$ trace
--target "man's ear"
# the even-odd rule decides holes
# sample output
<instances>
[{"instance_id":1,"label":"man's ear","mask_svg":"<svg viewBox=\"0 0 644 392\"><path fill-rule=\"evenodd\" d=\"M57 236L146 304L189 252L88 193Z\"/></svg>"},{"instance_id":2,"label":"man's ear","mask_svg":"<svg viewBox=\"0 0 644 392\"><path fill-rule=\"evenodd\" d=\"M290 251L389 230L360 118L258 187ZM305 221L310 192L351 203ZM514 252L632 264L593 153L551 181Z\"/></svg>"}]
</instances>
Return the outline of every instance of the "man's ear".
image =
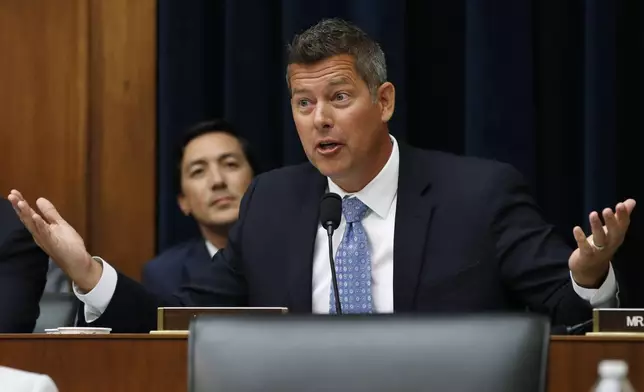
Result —
<instances>
[{"instance_id":1,"label":"man's ear","mask_svg":"<svg viewBox=\"0 0 644 392\"><path fill-rule=\"evenodd\" d=\"M182 212L185 216L189 216L191 212L189 204L186 198L183 194L181 194L177 196L177 201L178 205Z\"/></svg>"},{"instance_id":2,"label":"man's ear","mask_svg":"<svg viewBox=\"0 0 644 392\"><path fill-rule=\"evenodd\" d=\"M381 116L381 120L384 122L388 122L393 115L395 106L395 88L393 84L389 82L385 82L378 88L377 95L378 101L380 106Z\"/></svg>"}]
</instances>

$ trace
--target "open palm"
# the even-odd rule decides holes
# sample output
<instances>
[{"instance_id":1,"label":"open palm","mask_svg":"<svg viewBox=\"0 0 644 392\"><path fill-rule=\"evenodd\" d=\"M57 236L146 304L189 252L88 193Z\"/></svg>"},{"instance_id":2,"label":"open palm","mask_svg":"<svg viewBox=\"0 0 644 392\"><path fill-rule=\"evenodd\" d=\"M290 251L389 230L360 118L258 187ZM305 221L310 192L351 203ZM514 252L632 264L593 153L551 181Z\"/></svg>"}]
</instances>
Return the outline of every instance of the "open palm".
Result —
<instances>
[{"instance_id":1,"label":"open palm","mask_svg":"<svg viewBox=\"0 0 644 392\"><path fill-rule=\"evenodd\" d=\"M20 192L13 189L8 197L22 222L32 235L35 241L56 263L66 273L73 278L80 271L89 267L92 259L87 252L83 240L76 230L63 219L51 202L44 198L40 198L35 202L42 216L31 208Z\"/></svg>"},{"instance_id":2,"label":"open palm","mask_svg":"<svg viewBox=\"0 0 644 392\"><path fill-rule=\"evenodd\" d=\"M580 227L575 227L573 231L578 247L571 255L569 259L569 267L576 282L583 286L594 287L600 284L609 268L610 262L623 242L630 223L630 215L636 204L635 200L629 199L622 203L618 203L614 212L609 208L603 209L602 214L605 224L603 225L598 213L593 211L589 216L592 233L588 238Z\"/></svg>"}]
</instances>

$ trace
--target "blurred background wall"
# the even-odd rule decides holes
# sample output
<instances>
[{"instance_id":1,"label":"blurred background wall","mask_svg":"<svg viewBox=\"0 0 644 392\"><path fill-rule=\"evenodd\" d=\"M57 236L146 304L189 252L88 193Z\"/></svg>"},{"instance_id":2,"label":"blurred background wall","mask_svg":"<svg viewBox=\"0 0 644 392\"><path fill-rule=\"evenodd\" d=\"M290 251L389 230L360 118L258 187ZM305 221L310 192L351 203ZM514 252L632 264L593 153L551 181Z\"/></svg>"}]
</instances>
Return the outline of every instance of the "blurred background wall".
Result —
<instances>
[{"instance_id":1,"label":"blurred background wall","mask_svg":"<svg viewBox=\"0 0 644 392\"><path fill-rule=\"evenodd\" d=\"M141 264L155 253L155 227L156 55L156 0L116 0L102 1L80 0L0 0L0 190L5 197L12 188L20 189L31 203L41 196L48 198L58 207L61 213L82 235L90 252L103 256L128 275L138 278Z\"/></svg>"}]
</instances>

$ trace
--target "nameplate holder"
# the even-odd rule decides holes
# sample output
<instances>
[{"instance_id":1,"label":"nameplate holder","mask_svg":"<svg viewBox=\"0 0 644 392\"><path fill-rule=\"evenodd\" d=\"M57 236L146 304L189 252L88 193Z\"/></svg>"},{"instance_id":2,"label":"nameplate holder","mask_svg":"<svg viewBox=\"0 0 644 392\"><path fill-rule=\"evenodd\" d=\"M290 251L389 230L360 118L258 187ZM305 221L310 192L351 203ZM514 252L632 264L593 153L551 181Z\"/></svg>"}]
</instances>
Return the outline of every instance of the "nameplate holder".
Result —
<instances>
[{"instance_id":1,"label":"nameplate holder","mask_svg":"<svg viewBox=\"0 0 644 392\"><path fill-rule=\"evenodd\" d=\"M200 315L227 315L250 314L255 315L268 314L284 314L288 313L288 309L284 307L159 307L157 310L157 330L154 332L163 331L186 331L190 329L190 321Z\"/></svg>"},{"instance_id":2,"label":"nameplate holder","mask_svg":"<svg viewBox=\"0 0 644 392\"><path fill-rule=\"evenodd\" d=\"M644 334L644 309L603 308L593 309L593 332L598 333L640 333Z\"/></svg>"}]
</instances>

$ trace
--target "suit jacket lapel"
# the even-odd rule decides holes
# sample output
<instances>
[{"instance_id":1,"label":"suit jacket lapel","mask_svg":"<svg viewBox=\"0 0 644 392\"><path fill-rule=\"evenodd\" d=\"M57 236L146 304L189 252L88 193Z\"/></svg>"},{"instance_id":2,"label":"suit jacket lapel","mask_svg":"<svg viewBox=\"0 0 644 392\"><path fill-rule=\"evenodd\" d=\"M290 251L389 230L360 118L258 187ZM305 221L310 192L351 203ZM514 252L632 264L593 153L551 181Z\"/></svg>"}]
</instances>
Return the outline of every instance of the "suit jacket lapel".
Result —
<instances>
[{"instance_id":1,"label":"suit jacket lapel","mask_svg":"<svg viewBox=\"0 0 644 392\"><path fill-rule=\"evenodd\" d=\"M209 254L204 239L200 237L200 238L192 241L188 254L185 265L188 276L192 277L200 273L200 269L204 266L212 262L212 259Z\"/></svg>"},{"instance_id":2,"label":"suit jacket lapel","mask_svg":"<svg viewBox=\"0 0 644 392\"><path fill-rule=\"evenodd\" d=\"M413 311L415 307L415 300L422 268L425 257L424 253L429 225L435 204L427 197L431 186L428 176L428 170L424 161L413 148L400 144L400 164L397 203L394 236L394 309L396 313Z\"/></svg>"},{"instance_id":3,"label":"suit jacket lapel","mask_svg":"<svg viewBox=\"0 0 644 392\"><path fill-rule=\"evenodd\" d=\"M310 313L312 309L312 271L315 241L319 222L319 203L327 185L326 177L320 174L312 165L310 171L302 180L297 199L300 205L299 212L291 219L292 229L288 241L288 289L289 297L288 302L289 312L298 313ZM285 224L289 218L285 217Z\"/></svg>"}]
</instances>

